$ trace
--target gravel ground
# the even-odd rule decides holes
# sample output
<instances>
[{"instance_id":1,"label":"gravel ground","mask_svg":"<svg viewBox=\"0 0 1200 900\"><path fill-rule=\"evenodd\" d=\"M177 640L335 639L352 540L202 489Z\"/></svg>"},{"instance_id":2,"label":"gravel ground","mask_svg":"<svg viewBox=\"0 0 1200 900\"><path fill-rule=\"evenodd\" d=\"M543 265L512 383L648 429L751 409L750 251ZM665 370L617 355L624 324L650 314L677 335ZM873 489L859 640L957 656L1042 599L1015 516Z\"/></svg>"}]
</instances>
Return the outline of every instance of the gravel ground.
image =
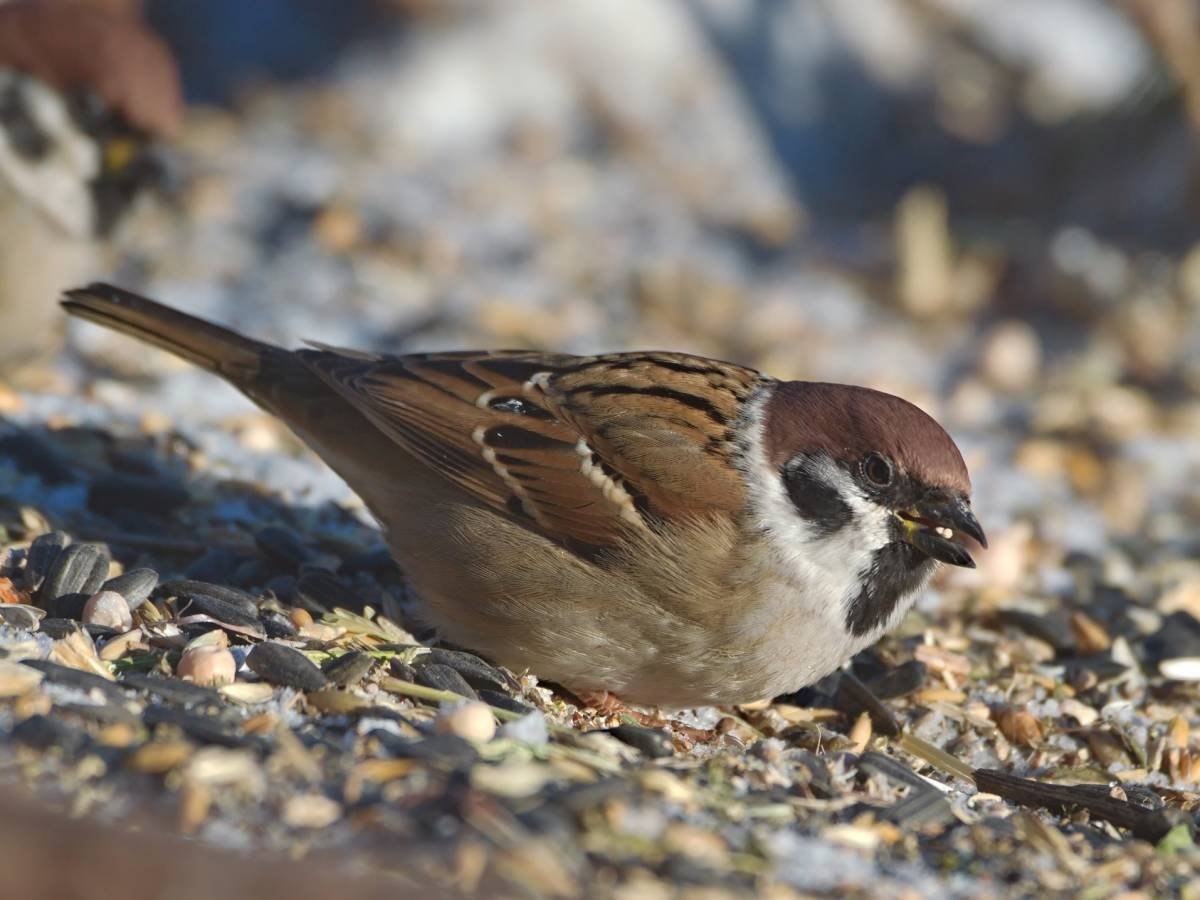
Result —
<instances>
[{"instance_id":1,"label":"gravel ground","mask_svg":"<svg viewBox=\"0 0 1200 900\"><path fill-rule=\"evenodd\" d=\"M1016 233L1006 219L958 236L938 188L918 186L856 230L828 227L792 193L791 174L718 59L678 6L646 4L649 25L616 2L544 15L527 4L410 29L402 44L355 53L320 85L254 91L233 112L195 109L177 149L178 204L144 210L112 262L120 282L263 338L407 351L468 346L533 346L574 351L654 347L696 351L755 365L779 377L847 381L899 392L935 414L961 443L976 484L975 506L992 542L976 570L945 572L898 631L825 682L755 709L699 710L641 723L578 708L569 695L435 642L357 499L291 436L214 378L89 326L72 327L68 352L0 383L0 776L50 806L107 826L173 831L293 874L342 878L345 897L416 886L540 896L611 895L1195 896L1200 667L1200 249L1138 251L1084 222ZM199 866L192 843L150 842L146 853L180 856L179 880ZM171 868L124 885L124 896L157 896ZM625 38L620 56L589 36L617 29ZM79 829L69 839L101 845L108 830ZM180 676L235 678L207 689Z\"/></svg>"}]
</instances>

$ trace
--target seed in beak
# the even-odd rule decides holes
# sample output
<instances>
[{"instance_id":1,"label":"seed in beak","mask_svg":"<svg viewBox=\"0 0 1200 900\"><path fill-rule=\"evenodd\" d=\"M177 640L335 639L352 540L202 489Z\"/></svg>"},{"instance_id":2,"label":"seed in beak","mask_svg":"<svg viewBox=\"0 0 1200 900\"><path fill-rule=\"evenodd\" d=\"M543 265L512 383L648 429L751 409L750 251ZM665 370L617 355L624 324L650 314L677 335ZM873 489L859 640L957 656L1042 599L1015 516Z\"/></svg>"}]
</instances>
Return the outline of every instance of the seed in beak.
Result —
<instances>
[{"instance_id":1,"label":"seed in beak","mask_svg":"<svg viewBox=\"0 0 1200 900\"><path fill-rule=\"evenodd\" d=\"M937 527L935 532L945 539L950 540L953 538L954 534L953 530L947 527Z\"/></svg>"}]
</instances>

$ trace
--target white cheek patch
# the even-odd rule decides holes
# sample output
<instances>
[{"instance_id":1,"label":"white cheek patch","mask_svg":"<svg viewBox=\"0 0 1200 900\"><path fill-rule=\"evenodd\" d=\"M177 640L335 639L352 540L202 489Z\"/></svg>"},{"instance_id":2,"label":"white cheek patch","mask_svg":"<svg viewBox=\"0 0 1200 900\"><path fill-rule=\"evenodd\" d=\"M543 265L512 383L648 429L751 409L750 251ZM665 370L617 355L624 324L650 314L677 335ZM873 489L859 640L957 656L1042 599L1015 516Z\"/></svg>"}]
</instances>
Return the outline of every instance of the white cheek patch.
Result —
<instances>
[{"instance_id":1,"label":"white cheek patch","mask_svg":"<svg viewBox=\"0 0 1200 900\"><path fill-rule=\"evenodd\" d=\"M764 533L781 571L789 574L797 592L792 602L803 604L844 625L847 610L861 590L861 578L871 567L877 550L892 542L891 525L892 513L869 499L846 471L831 460L816 458L804 464L809 474L834 489L851 511L851 522L829 533L802 517L787 494L778 471L767 461L763 441L762 411L768 393L747 402L746 438L741 464L745 474L749 499L748 508L752 523Z\"/></svg>"}]
</instances>

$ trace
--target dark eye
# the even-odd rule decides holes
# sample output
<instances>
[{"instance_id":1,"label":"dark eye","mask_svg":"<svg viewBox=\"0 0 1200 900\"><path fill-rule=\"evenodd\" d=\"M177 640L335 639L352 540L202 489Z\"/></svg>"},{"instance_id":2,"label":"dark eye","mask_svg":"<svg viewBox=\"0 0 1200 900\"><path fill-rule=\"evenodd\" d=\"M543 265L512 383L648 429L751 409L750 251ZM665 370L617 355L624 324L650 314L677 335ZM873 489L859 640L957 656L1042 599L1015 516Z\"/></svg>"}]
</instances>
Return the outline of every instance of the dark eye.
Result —
<instances>
[{"instance_id":1,"label":"dark eye","mask_svg":"<svg viewBox=\"0 0 1200 900\"><path fill-rule=\"evenodd\" d=\"M865 459L863 465L863 471L867 479L874 485L880 487L887 487L893 480L893 467L888 459L877 453L871 453Z\"/></svg>"}]
</instances>

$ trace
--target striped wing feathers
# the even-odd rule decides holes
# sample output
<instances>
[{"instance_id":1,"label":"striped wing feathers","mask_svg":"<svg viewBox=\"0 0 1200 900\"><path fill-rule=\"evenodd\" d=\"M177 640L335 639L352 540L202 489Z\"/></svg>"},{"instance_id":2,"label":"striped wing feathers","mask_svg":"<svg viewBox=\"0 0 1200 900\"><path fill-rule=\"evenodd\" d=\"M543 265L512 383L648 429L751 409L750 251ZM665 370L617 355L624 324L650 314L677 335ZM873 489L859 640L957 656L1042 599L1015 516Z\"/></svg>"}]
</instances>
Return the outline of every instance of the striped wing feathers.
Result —
<instances>
[{"instance_id":1,"label":"striped wing feathers","mask_svg":"<svg viewBox=\"0 0 1200 900\"><path fill-rule=\"evenodd\" d=\"M742 402L762 378L751 370L683 354L635 353L588 357L523 352L449 353L380 358L321 349L299 352L303 361L395 442L446 479L488 505L528 521L530 525L579 552L613 546L628 529L647 527L654 520L739 508L742 498L740 481L727 460L732 448L731 429Z\"/></svg>"}]
</instances>

